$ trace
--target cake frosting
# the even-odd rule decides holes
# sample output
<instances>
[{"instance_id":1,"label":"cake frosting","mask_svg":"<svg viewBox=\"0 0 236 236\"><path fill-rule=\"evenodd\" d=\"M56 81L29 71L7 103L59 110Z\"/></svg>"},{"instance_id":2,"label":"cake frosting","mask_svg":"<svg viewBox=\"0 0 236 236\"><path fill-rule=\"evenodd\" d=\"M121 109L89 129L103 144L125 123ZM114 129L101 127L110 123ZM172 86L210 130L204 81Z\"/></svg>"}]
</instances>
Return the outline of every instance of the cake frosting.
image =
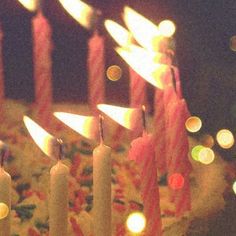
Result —
<instances>
[{"instance_id":1,"label":"cake frosting","mask_svg":"<svg viewBox=\"0 0 236 236\"><path fill-rule=\"evenodd\" d=\"M30 137L22 121L23 115L34 116L32 105L22 102L9 100L4 103L5 119L1 124L0 139L9 146L10 154L5 164L5 168L12 178L12 195L11 226L12 236L31 236L48 235L48 219L49 175L50 169L56 162L45 156ZM193 169L190 176L192 203L192 210L179 219L174 216L174 206L169 200L166 176L158 176L159 182L161 216L164 236L197 235L206 235L209 230L208 225L200 226L195 222L203 220L216 214L225 207L225 201L223 195L227 187L227 182L225 178L227 164L218 154L211 165L204 165L194 160L189 156ZM52 126L48 131L55 136L62 138L65 144L65 158L62 162L67 165L70 171L69 180L69 223L68 236L93 236L93 199L92 190L93 186L92 177L92 152L98 143L84 138L55 119ZM140 193L140 182L139 167L127 158L130 145L128 130L124 132L124 137L118 142L114 143L110 137L113 131L118 127L108 119L110 129L106 133L105 143L112 147L112 228L114 236L124 236L129 234L125 225L127 217L132 211L143 211L143 205ZM71 112L78 114L90 114L86 105L68 104L54 104L53 110ZM189 137L189 143L190 149L200 142Z\"/></svg>"}]
</instances>

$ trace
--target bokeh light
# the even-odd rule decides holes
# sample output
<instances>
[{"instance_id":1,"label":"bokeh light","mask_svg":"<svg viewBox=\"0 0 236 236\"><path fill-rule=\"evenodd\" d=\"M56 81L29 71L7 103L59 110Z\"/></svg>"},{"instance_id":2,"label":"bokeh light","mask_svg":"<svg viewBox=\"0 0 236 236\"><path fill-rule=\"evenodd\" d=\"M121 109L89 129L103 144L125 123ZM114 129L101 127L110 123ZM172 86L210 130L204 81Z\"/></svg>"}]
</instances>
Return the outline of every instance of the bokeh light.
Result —
<instances>
[{"instance_id":1,"label":"bokeh light","mask_svg":"<svg viewBox=\"0 0 236 236\"><path fill-rule=\"evenodd\" d=\"M116 65L112 65L111 67L110 65L106 71L107 78L112 81L116 81L120 79L122 75L122 71L120 67Z\"/></svg>"},{"instance_id":2,"label":"bokeh light","mask_svg":"<svg viewBox=\"0 0 236 236\"><path fill-rule=\"evenodd\" d=\"M197 145L193 147L191 151L191 155L192 157L195 161L199 161L199 152L205 147L202 145Z\"/></svg>"},{"instance_id":3,"label":"bokeh light","mask_svg":"<svg viewBox=\"0 0 236 236\"><path fill-rule=\"evenodd\" d=\"M176 30L176 26L175 25L172 21L168 20L164 20L159 23L159 28L161 35L166 36L164 37L169 37L173 36Z\"/></svg>"},{"instance_id":4,"label":"bokeh light","mask_svg":"<svg viewBox=\"0 0 236 236\"><path fill-rule=\"evenodd\" d=\"M146 225L146 220L144 215L142 214L144 213L138 212L134 212L130 214L127 219L126 224L127 227L130 232L135 233L141 233L144 229Z\"/></svg>"},{"instance_id":5,"label":"bokeh light","mask_svg":"<svg viewBox=\"0 0 236 236\"><path fill-rule=\"evenodd\" d=\"M213 137L212 136L208 134L204 134L204 135L200 137L200 142L201 142L203 146L211 148L213 147L215 142Z\"/></svg>"},{"instance_id":6,"label":"bokeh light","mask_svg":"<svg viewBox=\"0 0 236 236\"><path fill-rule=\"evenodd\" d=\"M210 164L214 161L215 157L215 155L214 151L210 148L204 147L204 148L200 150L198 157L199 162L201 162L201 163L206 165Z\"/></svg>"},{"instance_id":7,"label":"bokeh light","mask_svg":"<svg viewBox=\"0 0 236 236\"><path fill-rule=\"evenodd\" d=\"M235 180L232 186L232 188L235 194L236 194L236 182Z\"/></svg>"},{"instance_id":8,"label":"bokeh light","mask_svg":"<svg viewBox=\"0 0 236 236\"><path fill-rule=\"evenodd\" d=\"M193 133L197 132L201 129L202 125L202 122L200 118L196 116L192 116L188 118L185 123L185 126L188 131Z\"/></svg>"},{"instance_id":9,"label":"bokeh light","mask_svg":"<svg viewBox=\"0 0 236 236\"><path fill-rule=\"evenodd\" d=\"M231 50L236 52L236 35L235 35L231 37L230 40L230 48Z\"/></svg>"},{"instance_id":10,"label":"bokeh light","mask_svg":"<svg viewBox=\"0 0 236 236\"><path fill-rule=\"evenodd\" d=\"M223 129L219 131L218 130L216 137L216 139L221 148L227 149L231 148L234 144L234 137L231 131L227 129Z\"/></svg>"},{"instance_id":11,"label":"bokeh light","mask_svg":"<svg viewBox=\"0 0 236 236\"><path fill-rule=\"evenodd\" d=\"M184 184L184 177L179 173L175 173L171 175L168 178L168 184L173 190L177 190L183 188Z\"/></svg>"},{"instance_id":12,"label":"bokeh light","mask_svg":"<svg viewBox=\"0 0 236 236\"><path fill-rule=\"evenodd\" d=\"M8 216L9 212L9 208L5 203L1 202L0 205L0 220L6 218Z\"/></svg>"}]
</instances>

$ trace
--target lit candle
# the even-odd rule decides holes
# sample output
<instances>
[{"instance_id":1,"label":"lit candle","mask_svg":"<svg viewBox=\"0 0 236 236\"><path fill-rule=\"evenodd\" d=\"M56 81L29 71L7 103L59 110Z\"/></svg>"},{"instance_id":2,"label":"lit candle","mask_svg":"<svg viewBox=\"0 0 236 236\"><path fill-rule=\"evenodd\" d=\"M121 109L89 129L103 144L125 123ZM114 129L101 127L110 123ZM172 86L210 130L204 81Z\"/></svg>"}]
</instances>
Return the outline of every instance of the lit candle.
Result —
<instances>
[{"instance_id":1,"label":"lit candle","mask_svg":"<svg viewBox=\"0 0 236 236\"><path fill-rule=\"evenodd\" d=\"M129 159L134 161L138 164L140 168L141 186L141 194L143 202L144 208L144 214L146 218L147 226L146 224L145 235L150 236L158 236L162 235L162 225L160 213L160 204L159 189L157 177L157 166L155 158L155 143L152 135L147 133L145 129L145 115L143 110L143 119L144 129L142 137L140 137L132 141L131 145L131 149L129 151Z\"/></svg>"},{"instance_id":2,"label":"lit candle","mask_svg":"<svg viewBox=\"0 0 236 236\"><path fill-rule=\"evenodd\" d=\"M62 141L54 137L47 132L43 129L36 123L28 117L24 115L24 122L29 132L33 139L42 151L49 157L57 159L57 164L52 167L50 171L50 188L49 211L49 228L50 236L63 236L67 235L68 209L68 177L69 171L68 167L63 164L61 160L62 158Z\"/></svg>"},{"instance_id":3,"label":"lit candle","mask_svg":"<svg viewBox=\"0 0 236 236\"><path fill-rule=\"evenodd\" d=\"M68 181L69 169L67 166L62 163L61 159L62 151L54 156L58 158L58 159L57 163L51 168L50 173L50 190L49 213L49 232L50 236L64 236L68 234L67 228L68 222L67 224L68 214ZM59 141L54 139L52 144L50 144L56 147L58 150L58 144L60 149L62 148L61 143L57 142Z\"/></svg>"},{"instance_id":4,"label":"lit candle","mask_svg":"<svg viewBox=\"0 0 236 236\"><path fill-rule=\"evenodd\" d=\"M101 140L99 145L94 149L93 154L93 197L94 195L93 201L93 205L94 229L94 236L111 236L111 178L111 148L105 145L103 142L102 117L100 117L100 128Z\"/></svg>"},{"instance_id":5,"label":"lit candle","mask_svg":"<svg viewBox=\"0 0 236 236\"><path fill-rule=\"evenodd\" d=\"M0 203L4 203L5 208L2 210L4 210L4 214L1 215L0 222L0 236L10 236L11 227L10 223L11 223L10 217L11 201L11 178L9 174L4 170L3 163L7 153L7 148L5 144L1 141L0 142L1 162L0 171Z\"/></svg>"}]
</instances>

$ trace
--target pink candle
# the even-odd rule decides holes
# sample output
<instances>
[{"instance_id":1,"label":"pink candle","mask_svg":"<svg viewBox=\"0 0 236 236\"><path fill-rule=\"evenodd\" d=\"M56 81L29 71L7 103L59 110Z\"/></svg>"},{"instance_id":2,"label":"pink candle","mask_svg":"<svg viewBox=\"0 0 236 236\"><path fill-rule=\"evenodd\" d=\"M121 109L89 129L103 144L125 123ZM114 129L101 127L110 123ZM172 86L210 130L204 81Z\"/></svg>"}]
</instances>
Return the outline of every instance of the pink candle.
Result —
<instances>
[{"instance_id":1,"label":"pink candle","mask_svg":"<svg viewBox=\"0 0 236 236\"><path fill-rule=\"evenodd\" d=\"M3 62L2 46L3 34L1 24L0 25L0 110L1 114L0 119L2 119L3 109L3 104L5 95L4 88L4 79Z\"/></svg>"},{"instance_id":2,"label":"pink candle","mask_svg":"<svg viewBox=\"0 0 236 236\"><path fill-rule=\"evenodd\" d=\"M36 112L36 116L37 118L43 126L48 126L50 123L51 114L52 98L52 71L51 66L52 68L51 53L53 48L51 40L51 29L49 24L47 20L43 15L40 10L33 19L33 52L34 68L35 90Z\"/></svg>"},{"instance_id":3,"label":"pink candle","mask_svg":"<svg viewBox=\"0 0 236 236\"><path fill-rule=\"evenodd\" d=\"M104 72L105 68L104 55L104 38L101 36L96 32L94 32L93 36L89 39L88 48L88 63L87 61L88 69L88 95L89 105L92 111L93 111L96 115L97 111L96 105L100 103L104 103L105 93L105 89Z\"/></svg>"},{"instance_id":4,"label":"pink candle","mask_svg":"<svg viewBox=\"0 0 236 236\"><path fill-rule=\"evenodd\" d=\"M168 149L167 161L168 177L175 173L181 174L184 178L184 184L182 188L176 190L172 190L172 196L175 203L176 209L176 216L178 217L183 215L183 214L191 209L190 187L189 184L189 175L192 169L191 163L188 158L189 147L187 133L185 127L185 122L189 113L187 107L186 103L184 99L177 99L176 101L169 103L167 109L167 114L168 118L167 123L168 143L167 141Z\"/></svg>"},{"instance_id":5,"label":"pink candle","mask_svg":"<svg viewBox=\"0 0 236 236\"><path fill-rule=\"evenodd\" d=\"M134 161L140 166L141 186L141 192L143 201L144 209L144 214L146 218L147 222L145 233L146 236L158 236L162 235L162 226L160 212L160 208L159 189L157 179L157 172L155 158L155 148L154 141L152 135L148 134L144 132L142 137L140 137L132 141L131 146L129 153L129 159Z\"/></svg>"}]
</instances>

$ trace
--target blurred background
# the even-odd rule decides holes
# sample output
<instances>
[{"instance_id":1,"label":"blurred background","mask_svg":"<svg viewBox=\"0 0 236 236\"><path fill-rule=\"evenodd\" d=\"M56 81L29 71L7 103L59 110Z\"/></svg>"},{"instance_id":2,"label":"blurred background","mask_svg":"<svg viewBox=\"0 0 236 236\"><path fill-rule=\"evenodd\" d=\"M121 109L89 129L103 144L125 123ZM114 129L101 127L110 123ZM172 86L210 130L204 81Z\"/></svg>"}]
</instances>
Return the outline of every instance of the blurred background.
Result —
<instances>
[{"instance_id":1,"label":"blurred background","mask_svg":"<svg viewBox=\"0 0 236 236\"><path fill-rule=\"evenodd\" d=\"M121 15L126 4L157 24L164 19L169 19L175 22L177 29L174 36L176 44L176 55L181 77L183 92L191 113L202 118L204 127L208 132L212 133L221 128L229 128L235 133L236 125L236 52L230 49L230 38L236 34L236 1L232 0L197 1L159 0L148 0L144 1L136 0L89 0L85 2L101 10L104 18L114 20L124 26ZM72 102L87 102L87 43L91 33L83 28L68 15L57 0L43 0L43 10L52 27L54 48L52 56L53 64L53 92L55 102L67 101ZM18 99L30 102L34 101L34 92L32 50L31 21L34 14L27 11L15 0L0 0L0 19L3 26L4 36L3 47L5 82L7 98ZM113 49L115 43L105 30L102 30L106 41L106 67L115 64L119 65L123 71L122 78L116 82L106 79L106 91L107 103L118 103L128 104L128 90L129 86L128 67Z\"/></svg>"}]
</instances>

